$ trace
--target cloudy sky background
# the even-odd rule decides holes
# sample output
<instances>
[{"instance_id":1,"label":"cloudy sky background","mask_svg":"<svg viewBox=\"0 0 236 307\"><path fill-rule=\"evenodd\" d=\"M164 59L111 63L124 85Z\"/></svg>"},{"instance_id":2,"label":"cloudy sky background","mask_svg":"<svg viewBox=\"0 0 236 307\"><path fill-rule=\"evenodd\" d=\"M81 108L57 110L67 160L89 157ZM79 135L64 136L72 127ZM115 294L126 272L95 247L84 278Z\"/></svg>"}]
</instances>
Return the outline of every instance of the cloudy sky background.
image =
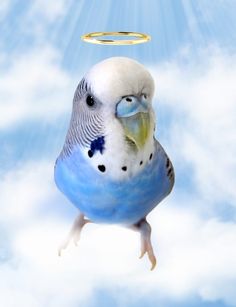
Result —
<instances>
[{"instance_id":1,"label":"cloudy sky background","mask_svg":"<svg viewBox=\"0 0 236 307\"><path fill-rule=\"evenodd\" d=\"M152 1L71 1L60 0L56 1L38 0L32 1L0 0L0 137L1 143L0 166L0 305L6 307L23 306L27 307L128 306L218 306L236 306L236 121L236 2L227 0L175 1L166 0ZM156 80L156 95L154 104L157 115L157 137L172 159L176 173L176 184L173 193L149 215L154 248L158 257L158 267L150 273L148 259L139 260L139 234L115 226L89 225L85 228L78 248L71 245L60 259L57 255L57 247L68 231L77 213L75 209L56 188L53 179L54 162L63 144L70 116L72 99L76 85L85 72L95 63L107 57L121 55L134 58L148 66ZM82 43L79 36L90 31L130 30L148 33L153 36L151 43L134 46L99 46Z\"/></svg>"}]
</instances>

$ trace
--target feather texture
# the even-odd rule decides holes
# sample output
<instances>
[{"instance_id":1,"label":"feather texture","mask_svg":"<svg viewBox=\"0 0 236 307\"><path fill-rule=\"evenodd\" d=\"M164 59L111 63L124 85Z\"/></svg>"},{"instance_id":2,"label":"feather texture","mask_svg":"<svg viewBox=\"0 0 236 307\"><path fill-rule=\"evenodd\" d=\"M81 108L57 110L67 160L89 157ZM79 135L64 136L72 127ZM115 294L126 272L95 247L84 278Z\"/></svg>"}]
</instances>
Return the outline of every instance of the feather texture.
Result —
<instances>
[{"instance_id":1,"label":"feather texture","mask_svg":"<svg viewBox=\"0 0 236 307\"><path fill-rule=\"evenodd\" d=\"M72 155L63 159L59 159L56 164L55 173L55 180L58 187L70 200L75 206L89 218L95 222L110 223L117 223L130 225L138 221L145 216L163 199L171 192L174 182L174 172L172 178L169 178L167 174L169 168L166 166L168 158L164 150L159 143L155 140L155 150L151 159L142 170L139 174L123 180L112 180L103 173L91 167L86 161L79 148L75 149ZM139 165L139 161L135 162Z\"/></svg>"}]
</instances>

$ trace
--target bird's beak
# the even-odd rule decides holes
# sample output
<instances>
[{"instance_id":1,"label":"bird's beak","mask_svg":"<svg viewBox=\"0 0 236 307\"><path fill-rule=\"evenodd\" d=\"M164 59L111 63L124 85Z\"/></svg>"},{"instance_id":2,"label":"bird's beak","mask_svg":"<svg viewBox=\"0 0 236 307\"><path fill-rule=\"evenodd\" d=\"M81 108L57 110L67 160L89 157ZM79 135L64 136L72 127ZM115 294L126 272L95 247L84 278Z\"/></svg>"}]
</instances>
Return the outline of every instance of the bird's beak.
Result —
<instances>
[{"instance_id":1,"label":"bird's beak","mask_svg":"<svg viewBox=\"0 0 236 307\"><path fill-rule=\"evenodd\" d=\"M143 97L139 98L135 96L126 96L117 104L116 111L116 115L119 120L123 126L126 138L139 149L143 147L149 135L150 131L150 121L149 110L147 100Z\"/></svg>"}]
</instances>

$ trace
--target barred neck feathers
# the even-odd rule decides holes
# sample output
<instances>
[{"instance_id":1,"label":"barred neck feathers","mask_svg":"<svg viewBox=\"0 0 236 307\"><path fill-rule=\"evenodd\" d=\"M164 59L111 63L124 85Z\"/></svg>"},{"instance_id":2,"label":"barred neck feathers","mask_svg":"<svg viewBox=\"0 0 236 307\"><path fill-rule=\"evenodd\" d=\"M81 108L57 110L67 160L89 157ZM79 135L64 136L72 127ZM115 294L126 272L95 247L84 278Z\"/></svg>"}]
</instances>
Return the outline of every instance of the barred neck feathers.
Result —
<instances>
[{"instance_id":1,"label":"barred neck feathers","mask_svg":"<svg viewBox=\"0 0 236 307\"><path fill-rule=\"evenodd\" d=\"M104 126L103 119L100 113L93 113L87 108L85 104L77 102L89 91L92 92L92 91L84 77L80 82L75 92L73 103L73 107L71 119L64 146L60 156L64 157L70 155L74 147L78 145L82 147L89 148L91 144L91 142L100 136L104 134Z\"/></svg>"},{"instance_id":2,"label":"barred neck feathers","mask_svg":"<svg viewBox=\"0 0 236 307\"><path fill-rule=\"evenodd\" d=\"M123 130L120 123L114 118L106 116L104 122L105 131L104 144L104 151L100 152L99 150L96 150L95 153L91 153L90 149L86 148L82 148L82 150L84 157L88 162L93 167L95 171L101 174L105 178L109 178L113 180L125 180L137 175L143 170L148 163L151 163L155 154L155 150L153 134L151 133L145 145L142 150L134 151L130 145L127 141L124 136ZM152 117L152 132L154 129L154 122Z\"/></svg>"}]
</instances>

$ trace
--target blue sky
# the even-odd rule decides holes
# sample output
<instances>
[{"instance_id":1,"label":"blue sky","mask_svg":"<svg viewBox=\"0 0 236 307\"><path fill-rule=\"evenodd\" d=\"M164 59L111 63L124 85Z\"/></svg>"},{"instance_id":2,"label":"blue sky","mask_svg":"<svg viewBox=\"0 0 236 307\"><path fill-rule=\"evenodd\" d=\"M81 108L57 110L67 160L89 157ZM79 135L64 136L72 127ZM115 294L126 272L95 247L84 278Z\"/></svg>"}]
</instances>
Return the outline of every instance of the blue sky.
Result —
<instances>
[{"instance_id":1,"label":"blue sky","mask_svg":"<svg viewBox=\"0 0 236 307\"><path fill-rule=\"evenodd\" d=\"M0 137L1 143L0 166L0 301L3 307L28 306L64 307L85 306L162 306L196 306L213 307L236 306L236 246L236 123L236 88L236 1L209 0L193 1L182 0L132 1L88 1L62 0L54 1L38 0L32 1L2 0L0 4ZM157 137L172 159L176 173L176 185L172 194L150 214L154 248L158 257L158 266L154 272L149 272L148 259L139 260L139 239L136 233L114 226L89 225L84 231L79 247L70 246L61 259L57 257L57 248L64 237L77 213L75 208L58 192L53 181L53 170L54 162L63 144L70 116L73 95L80 78L95 63L105 58L118 55L128 56L136 59L148 67L156 82L156 94L153 102L157 117ZM104 46L87 44L80 41L80 35L93 31L121 31L144 31L152 36L151 43L132 46Z\"/></svg>"}]
</instances>

